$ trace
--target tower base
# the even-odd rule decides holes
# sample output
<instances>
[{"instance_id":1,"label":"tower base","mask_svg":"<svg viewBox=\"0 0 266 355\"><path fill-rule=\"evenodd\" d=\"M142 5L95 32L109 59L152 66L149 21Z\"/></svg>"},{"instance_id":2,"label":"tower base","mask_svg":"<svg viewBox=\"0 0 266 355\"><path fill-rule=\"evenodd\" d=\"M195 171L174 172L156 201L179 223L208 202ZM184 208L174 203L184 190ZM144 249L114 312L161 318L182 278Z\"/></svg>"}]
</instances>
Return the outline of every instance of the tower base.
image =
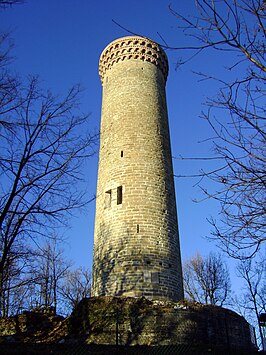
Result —
<instances>
[{"instance_id":1,"label":"tower base","mask_svg":"<svg viewBox=\"0 0 266 355\"><path fill-rule=\"evenodd\" d=\"M251 328L244 318L232 311L216 306L206 306L184 302L151 301L145 298L107 297L93 297L88 299L83 299L69 317L65 318L33 311L13 317L0 319L0 352L9 355L25 353L36 354L111 354L146 354L153 355L164 354L207 355L211 354L220 355L249 355L258 353Z\"/></svg>"},{"instance_id":2,"label":"tower base","mask_svg":"<svg viewBox=\"0 0 266 355\"><path fill-rule=\"evenodd\" d=\"M252 354L257 352L253 330L244 318L233 311L216 306L209 306L184 302L172 303L174 302L152 301L143 298L101 297L95 297L83 300L69 318L70 334L76 338L82 335L86 337L85 344L97 344L121 347L126 352L131 353L135 347L138 354L145 353L146 346L150 347L150 355L157 348L168 350L164 353L197 354ZM145 352L140 352L141 348Z\"/></svg>"}]
</instances>

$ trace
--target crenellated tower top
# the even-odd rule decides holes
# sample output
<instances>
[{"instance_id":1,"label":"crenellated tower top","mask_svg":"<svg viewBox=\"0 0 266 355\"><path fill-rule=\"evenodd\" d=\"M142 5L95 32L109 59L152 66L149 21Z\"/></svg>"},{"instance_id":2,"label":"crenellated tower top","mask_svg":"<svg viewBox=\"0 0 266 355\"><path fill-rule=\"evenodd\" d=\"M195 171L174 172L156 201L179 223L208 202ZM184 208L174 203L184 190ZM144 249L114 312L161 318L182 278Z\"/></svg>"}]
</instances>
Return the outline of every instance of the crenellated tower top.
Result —
<instances>
[{"instance_id":1,"label":"crenellated tower top","mask_svg":"<svg viewBox=\"0 0 266 355\"><path fill-rule=\"evenodd\" d=\"M99 63L99 72L102 83L104 80L105 74L111 67L117 63L128 60L135 59L144 61L152 63L157 66L161 70L166 82L168 73L168 62L167 57L165 53L161 47L155 42L145 37L135 36L126 36L113 41L104 49L101 55Z\"/></svg>"}]
</instances>

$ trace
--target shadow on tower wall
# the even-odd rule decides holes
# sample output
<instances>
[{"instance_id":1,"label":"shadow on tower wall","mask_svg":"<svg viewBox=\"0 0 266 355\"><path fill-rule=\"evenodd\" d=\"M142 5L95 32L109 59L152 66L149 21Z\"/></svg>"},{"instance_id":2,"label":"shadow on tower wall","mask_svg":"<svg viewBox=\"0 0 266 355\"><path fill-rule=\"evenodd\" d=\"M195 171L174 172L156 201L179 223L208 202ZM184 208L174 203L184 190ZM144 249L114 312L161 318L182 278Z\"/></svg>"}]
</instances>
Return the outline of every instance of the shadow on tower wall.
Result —
<instances>
[{"instance_id":1,"label":"shadow on tower wall","mask_svg":"<svg viewBox=\"0 0 266 355\"><path fill-rule=\"evenodd\" d=\"M177 301L181 299L183 294L182 289L182 271L180 265L176 262L168 259L167 255L163 256L158 252L145 250L145 245L141 248L134 247L134 235L129 234L131 233L125 224L123 236L111 243L107 242L114 238L109 226L102 222L98 235L98 239L94 253L93 278L93 296L112 296L141 297L145 296L149 299L156 299Z\"/></svg>"},{"instance_id":2,"label":"shadow on tower wall","mask_svg":"<svg viewBox=\"0 0 266 355\"><path fill-rule=\"evenodd\" d=\"M128 228L126 228L123 238L120 237L116 243L108 243L108 249L104 247L104 243L114 237L110 231L110 227L103 223L101 223L98 238L103 242L97 244L97 249L94 250L93 271L93 295L100 296L121 296L126 292L132 292L136 289L137 285L141 280L141 276L132 275L133 268L132 261L133 255L127 255L126 246L131 237Z\"/></svg>"}]
</instances>

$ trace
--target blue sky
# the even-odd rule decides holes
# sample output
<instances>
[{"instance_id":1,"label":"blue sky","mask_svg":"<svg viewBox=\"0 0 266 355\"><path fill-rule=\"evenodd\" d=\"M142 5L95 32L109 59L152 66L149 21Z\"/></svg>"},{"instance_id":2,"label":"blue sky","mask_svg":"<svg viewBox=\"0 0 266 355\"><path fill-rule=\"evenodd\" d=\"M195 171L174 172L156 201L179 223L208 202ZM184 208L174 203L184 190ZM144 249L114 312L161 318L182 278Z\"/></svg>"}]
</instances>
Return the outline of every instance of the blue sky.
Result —
<instances>
[{"instance_id":1,"label":"blue sky","mask_svg":"<svg viewBox=\"0 0 266 355\"><path fill-rule=\"evenodd\" d=\"M64 94L71 85L80 82L85 89L82 100L82 111L91 113L91 130L99 129L101 104L101 84L98 73L98 65L99 57L106 45L116 38L128 35L128 33L115 24L112 19L134 32L148 37L162 44L162 36L169 46L186 46L187 38L181 30L177 28L177 21L168 8L169 0L138 0L132 1L118 0L108 1L70 0L28 0L23 4L0 12L1 29L11 30L15 45L13 53L16 58L13 66L20 75L38 74L44 86L59 94ZM211 82L200 82L192 71L203 71L213 74L219 74L225 60L221 53L217 57L217 52L202 54L187 65L175 71L175 65L182 53L172 50L167 50L170 69L167 85L167 95L172 151L173 156L210 156L210 142L200 143L212 135L210 129L204 120L198 117L204 108L203 104L207 96L213 96L217 89ZM210 235L211 227L205 218L218 215L217 205L210 200L195 204L192 199L202 197L197 186L193 186L198 180L175 178L182 257L186 259L198 251L203 254L216 249L214 242L208 242L204 237ZM94 219L94 203L91 203L85 211L70 220L71 229L66 232L68 243L66 250L68 257L74 260L76 266L91 267L92 259ZM91 195L95 194L97 174L97 154L87 162L85 169L86 183ZM196 173L203 164L199 162L184 162L174 159L174 173L183 175ZM182 1L172 1L172 7L186 15L191 15L194 10L194 0Z\"/></svg>"}]
</instances>

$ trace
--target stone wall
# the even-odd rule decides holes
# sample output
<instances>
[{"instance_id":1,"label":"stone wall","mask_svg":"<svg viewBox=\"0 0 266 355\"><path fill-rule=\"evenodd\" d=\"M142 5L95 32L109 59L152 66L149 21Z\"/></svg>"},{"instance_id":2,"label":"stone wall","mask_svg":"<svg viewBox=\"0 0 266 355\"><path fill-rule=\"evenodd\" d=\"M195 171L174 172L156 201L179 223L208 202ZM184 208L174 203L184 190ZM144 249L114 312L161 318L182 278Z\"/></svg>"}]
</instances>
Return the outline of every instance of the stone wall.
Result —
<instances>
[{"instance_id":1,"label":"stone wall","mask_svg":"<svg viewBox=\"0 0 266 355\"><path fill-rule=\"evenodd\" d=\"M69 328L73 338L86 334L86 343L115 345L118 338L118 344L122 346L143 346L147 345L160 347L173 346L186 347L187 351L194 349L202 349L197 353L234 354L252 354L257 351L256 346L252 342L252 335L249 325L244 318L232 311L216 306L207 306L196 304L150 301L146 299L101 297L84 299L73 313L69 320Z\"/></svg>"},{"instance_id":2,"label":"stone wall","mask_svg":"<svg viewBox=\"0 0 266 355\"><path fill-rule=\"evenodd\" d=\"M25 312L16 316L7 318L0 318L0 340L4 341L6 339L20 340L23 339L23 341L27 338L41 339L46 336L52 331L62 322L64 318L60 316L50 314L46 314L42 312L30 311L32 312Z\"/></svg>"},{"instance_id":3,"label":"stone wall","mask_svg":"<svg viewBox=\"0 0 266 355\"><path fill-rule=\"evenodd\" d=\"M120 353L149 354L193 354L201 355L206 354L225 355L251 355L257 352L256 346L252 342L252 335L249 325L244 318L229 310L214 306L205 306L193 303L177 302L151 301L145 298L103 297L96 297L88 299L83 299L70 316L64 320L60 317L41 313L31 312L7 319L0 319L0 352L7 354L20 354L25 344L42 345L33 351L27 353L47 353L61 354L66 353L94 353L108 354L117 353L117 345L122 349ZM14 352L17 348L18 352Z\"/></svg>"},{"instance_id":4,"label":"stone wall","mask_svg":"<svg viewBox=\"0 0 266 355\"><path fill-rule=\"evenodd\" d=\"M101 139L98 174L94 244L93 280L92 291L94 296L110 295L146 297L153 299L179 300L183 298L182 275L175 195L165 89L168 67L166 55L156 43L140 37L125 37L111 43L103 52L100 62L100 73L103 85L101 128Z\"/></svg>"}]
</instances>

